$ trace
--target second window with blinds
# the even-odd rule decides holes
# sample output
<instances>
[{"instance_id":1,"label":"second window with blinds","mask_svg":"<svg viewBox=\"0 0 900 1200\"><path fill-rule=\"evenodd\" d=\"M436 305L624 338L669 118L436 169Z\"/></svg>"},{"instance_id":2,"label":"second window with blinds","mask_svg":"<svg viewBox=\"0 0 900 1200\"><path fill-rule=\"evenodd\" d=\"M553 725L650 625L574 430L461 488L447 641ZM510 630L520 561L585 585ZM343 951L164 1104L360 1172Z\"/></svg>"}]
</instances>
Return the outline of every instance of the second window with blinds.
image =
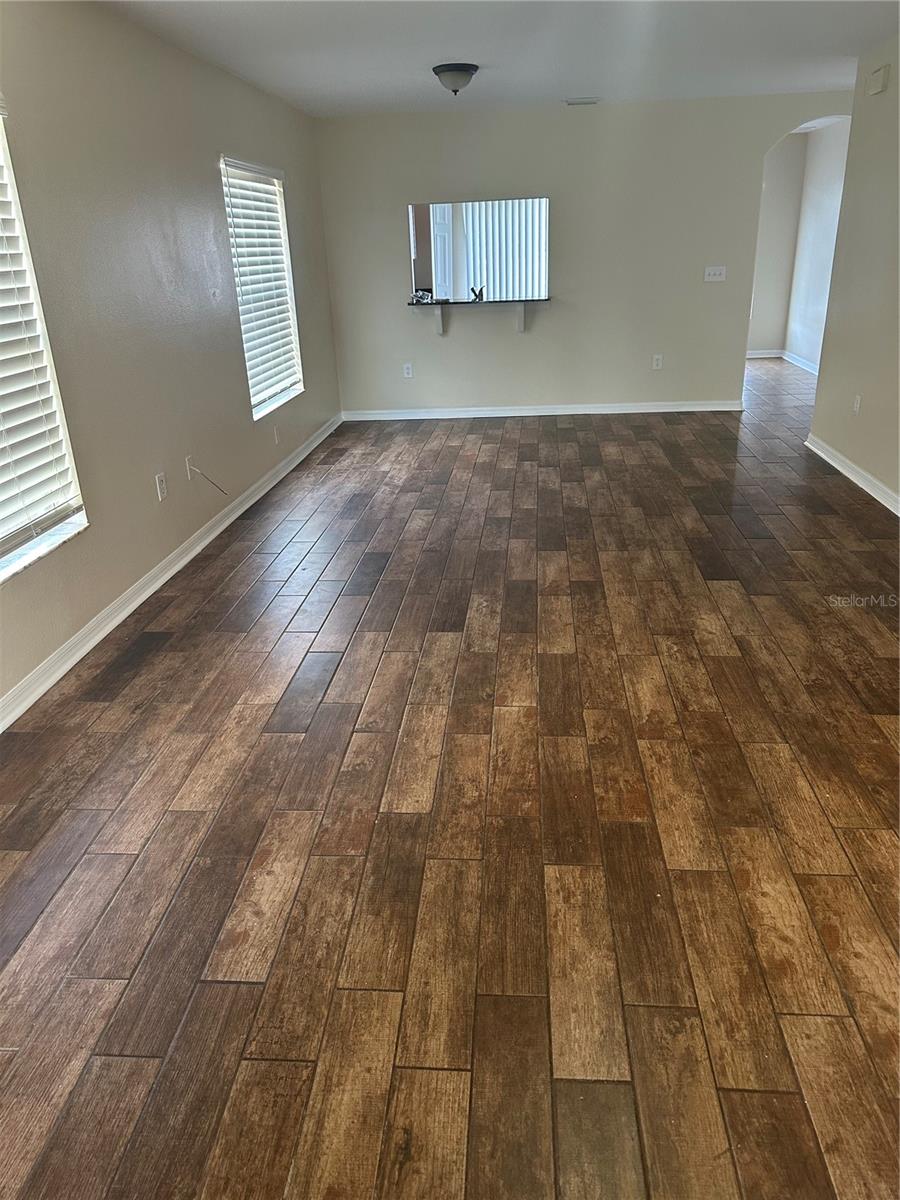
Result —
<instances>
[{"instance_id":1,"label":"second window with blinds","mask_svg":"<svg viewBox=\"0 0 900 1200\"><path fill-rule=\"evenodd\" d=\"M283 180L279 172L225 157L220 161L252 416L256 420L301 393L304 386L284 201Z\"/></svg>"}]
</instances>

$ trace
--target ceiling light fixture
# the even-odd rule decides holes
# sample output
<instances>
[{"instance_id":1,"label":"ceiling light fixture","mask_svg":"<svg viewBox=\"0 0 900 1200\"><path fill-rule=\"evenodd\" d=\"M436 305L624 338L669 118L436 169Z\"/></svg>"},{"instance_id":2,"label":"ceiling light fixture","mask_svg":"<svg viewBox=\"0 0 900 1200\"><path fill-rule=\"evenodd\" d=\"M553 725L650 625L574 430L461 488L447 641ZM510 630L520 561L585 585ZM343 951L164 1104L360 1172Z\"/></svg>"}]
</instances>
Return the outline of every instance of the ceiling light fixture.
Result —
<instances>
[{"instance_id":1,"label":"ceiling light fixture","mask_svg":"<svg viewBox=\"0 0 900 1200\"><path fill-rule=\"evenodd\" d=\"M433 67L433 72L437 77L442 85L456 95L469 84L471 80L479 69L477 65L468 63L445 63Z\"/></svg>"}]
</instances>

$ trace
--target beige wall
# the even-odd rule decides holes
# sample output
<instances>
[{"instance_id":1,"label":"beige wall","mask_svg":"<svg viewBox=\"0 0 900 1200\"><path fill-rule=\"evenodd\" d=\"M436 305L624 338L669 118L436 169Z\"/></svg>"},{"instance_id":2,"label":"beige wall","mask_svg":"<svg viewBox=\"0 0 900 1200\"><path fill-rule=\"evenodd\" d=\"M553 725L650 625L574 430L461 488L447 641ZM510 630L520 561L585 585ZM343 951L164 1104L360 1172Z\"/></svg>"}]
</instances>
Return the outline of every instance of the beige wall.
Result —
<instances>
[{"instance_id":1,"label":"beige wall","mask_svg":"<svg viewBox=\"0 0 900 1200\"><path fill-rule=\"evenodd\" d=\"M845 178L812 434L896 494L900 489L898 477L898 75L900 71L896 38L861 60L854 103ZM872 97L864 93L869 73L886 62L891 65L888 90ZM862 396L859 415L852 414L853 397Z\"/></svg>"},{"instance_id":2,"label":"beige wall","mask_svg":"<svg viewBox=\"0 0 900 1200\"><path fill-rule=\"evenodd\" d=\"M784 350L803 184L807 139L807 134L795 133L783 138L765 154L753 287L752 308L749 329L748 352L780 354Z\"/></svg>"},{"instance_id":3,"label":"beige wall","mask_svg":"<svg viewBox=\"0 0 900 1200\"><path fill-rule=\"evenodd\" d=\"M636 402L737 403L741 395L764 153L780 138L812 117L847 110L848 96L832 93L699 101L477 111L448 108L447 114L388 115L325 120L317 126L343 410L406 410L460 406L536 406ZM506 307L451 310L447 335L436 337L430 313L405 308L409 279L406 206L410 203L534 195L550 196L550 304L532 306L527 334L518 336ZM727 265L727 283L703 284L704 265ZM415 379L402 381L402 362L414 362ZM652 354L664 353L665 369L650 371Z\"/></svg>"},{"instance_id":4,"label":"beige wall","mask_svg":"<svg viewBox=\"0 0 900 1200\"><path fill-rule=\"evenodd\" d=\"M811 131L805 135L807 144L786 337L784 349L807 364L819 365L831 277L847 154L850 120L845 118Z\"/></svg>"},{"instance_id":5,"label":"beige wall","mask_svg":"<svg viewBox=\"0 0 900 1200\"><path fill-rule=\"evenodd\" d=\"M102 5L4 3L0 8L0 87L9 105L8 135L90 528L0 588L0 692L4 693L229 502L200 480L188 483L183 465L186 453L235 498L312 435L339 407L332 342L318 178L310 122L287 105L172 47ZM303 395L255 424L250 413L218 163L221 153L285 169L285 189L306 389ZM158 504L153 475L168 474L169 497Z\"/></svg>"}]
</instances>

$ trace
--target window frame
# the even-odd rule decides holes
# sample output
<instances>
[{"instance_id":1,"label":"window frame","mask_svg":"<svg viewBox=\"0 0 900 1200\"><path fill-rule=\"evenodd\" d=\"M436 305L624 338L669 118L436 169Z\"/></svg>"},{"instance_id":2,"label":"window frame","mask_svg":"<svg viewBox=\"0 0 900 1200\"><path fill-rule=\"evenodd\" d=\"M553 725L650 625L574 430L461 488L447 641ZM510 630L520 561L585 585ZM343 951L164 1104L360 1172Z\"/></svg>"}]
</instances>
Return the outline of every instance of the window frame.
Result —
<instances>
[{"instance_id":1,"label":"window frame","mask_svg":"<svg viewBox=\"0 0 900 1200\"><path fill-rule=\"evenodd\" d=\"M305 392L305 385L299 329L298 308L296 298L284 188L284 171L258 163L253 163L222 153L219 162L231 259L252 420L257 421ZM241 277L228 172L230 168L257 177L266 184L274 184L276 188L282 256L287 287L292 350L297 376L276 394L254 403L244 332L244 319Z\"/></svg>"},{"instance_id":2,"label":"window frame","mask_svg":"<svg viewBox=\"0 0 900 1200\"><path fill-rule=\"evenodd\" d=\"M66 504L29 522L22 527L23 533L30 525L31 535L4 550L0 547L0 585L90 526L87 515L53 355L51 340L30 245L6 127L9 112L0 94L0 158L5 166L13 220L17 230L27 285L30 289L36 329L41 341L50 395L67 467L70 473L72 496ZM5 443L0 430L0 457Z\"/></svg>"}]
</instances>

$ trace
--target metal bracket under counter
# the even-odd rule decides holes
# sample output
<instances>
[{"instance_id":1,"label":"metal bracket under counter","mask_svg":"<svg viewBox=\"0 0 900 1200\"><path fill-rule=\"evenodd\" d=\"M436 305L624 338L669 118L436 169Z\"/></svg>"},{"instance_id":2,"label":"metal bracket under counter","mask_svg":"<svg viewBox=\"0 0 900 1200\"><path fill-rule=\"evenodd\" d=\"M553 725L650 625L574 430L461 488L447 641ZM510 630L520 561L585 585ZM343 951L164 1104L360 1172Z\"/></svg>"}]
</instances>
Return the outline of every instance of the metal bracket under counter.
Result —
<instances>
[{"instance_id":1,"label":"metal bracket under counter","mask_svg":"<svg viewBox=\"0 0 900 1200\"><path fill-rule=\"evenodd\" d=\"M442 336L446 331L445 309L450 307L483 308L495 305L510 305L514 306L515 324L515 331L520 334L526 331L526 305L548 303L551 297L522 300L464 301L450 300L418 303L408 302L407 307L432 311L434 319L434 332Z\"/></svg>"}]
</instances>

